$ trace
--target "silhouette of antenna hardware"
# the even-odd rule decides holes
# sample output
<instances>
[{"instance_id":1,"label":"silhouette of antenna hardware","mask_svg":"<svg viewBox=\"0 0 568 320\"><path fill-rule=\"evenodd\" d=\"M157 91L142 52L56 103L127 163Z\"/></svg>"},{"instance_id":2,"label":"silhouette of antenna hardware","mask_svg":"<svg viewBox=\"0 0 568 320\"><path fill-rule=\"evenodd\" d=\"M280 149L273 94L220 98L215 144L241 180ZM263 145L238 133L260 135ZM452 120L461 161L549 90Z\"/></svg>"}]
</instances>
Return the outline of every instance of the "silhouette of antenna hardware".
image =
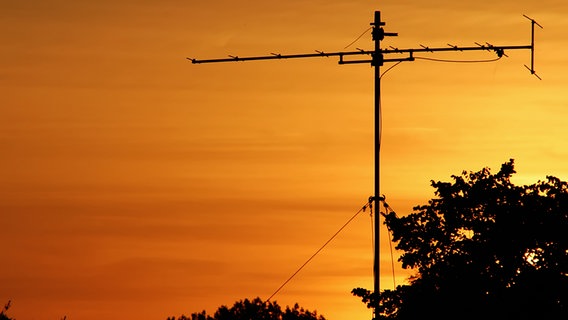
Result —
<instances>
[{"instance_id":1,"label":"silhouette of antenna hardware","mask_svg":"<svg viewBox=\"0 0 568 320\"><path fill-rule=\"evenodd\" d=\"M186 58L194 64L218 63L223 62L240 62L249 61L306 58L325 57L339 57L338 64L354 64L369 63L374 69L375 88L374 115L375 132L374 137L375 156L374 167L374 196L369 197L370 201L378 202L384 199L380 192L380 157L381 127L380 82L381 78L380 67L387 62L397 62L412 61L416 59L437 60L427 58L414 56L415 53L427 53L457 51L492 51L497 55L497 59L478 61L462 61L438 60L452 62L484 62L497 60L506 55L504 50L530 50L530 66L525 65L532 75L542 80L536 73L534 67L534 55L535 25L542 29L543 27L533 19L523 14L531 23L531 43L527 45L515 45L499 46L488 43L482 44L478 43L474 46L466 46L462 47L449 44L445 47L438 47L430 48L422 45L418 48L401 49L392 47L382 49L380 43L386 37L398 36L398 33L384 32L385 22L381 21L380 11L374 11L374 20L371 24L372 38L375 44L374 50L362 50L342 52L330 52L316 51L316 53L298 54L280 54L272 53L266 56L251 56L245 57L233 56L217 59L202 59ZM380 284L379 279L380 271L379 266L380 250L379 239L380 223L377 217L374 224L374 284L374 292L380 292ZM406 57L398 58L384 58L392 54L406 54ZM370 59L345 60L356 56L369 56Z\"/></svg>"},{"instance_id":2,"label":"silhouette of antenna hardware","mask_svg":"<svg viewBox=\"0 0 568 320\"><path fill-rule=\"evenodd\" d=\"M476 46L464 47L448 44L448 47L435 47L431 48L420 44L420 48L411 48L401 49L390 46L389 48L380 48L380 45L376 45L374 50L362 50L342 52L327 52L315 50L316 53L296 54L286 54L272 53L266 56L252 56L242 57L230 55L226 58L208 59L204 59L186 58L195 64L248 61L265 60L288 59L322 57L339 57L338 64L352 64L369 63L373 66L382 66L384 62L415 61L414 53L425 52L429 53L455 51L478 51L483 50L495 52L499 58L506 56L505 50L527 49L531 50L531 56L530 67L525 65L531 74L541 79L536 73L534 67L534 33L535 25L541 28L543 28L540 24L530 17L523 15L526 18L531 21L531 41L530 45L518 45L498 46L488 43L482 44L475 42ZM373 40L378 44L387 36L398 36L398 33L385 32L383 28L385 22L380 21L380 11L375 11L375 22L371 23ZM408 54L407 58L401 58L385 59L384 55L393 53ZM365 55L372 57L370 60L345 60L346 57L356 56Z\"/></svg>"}]
</instances>

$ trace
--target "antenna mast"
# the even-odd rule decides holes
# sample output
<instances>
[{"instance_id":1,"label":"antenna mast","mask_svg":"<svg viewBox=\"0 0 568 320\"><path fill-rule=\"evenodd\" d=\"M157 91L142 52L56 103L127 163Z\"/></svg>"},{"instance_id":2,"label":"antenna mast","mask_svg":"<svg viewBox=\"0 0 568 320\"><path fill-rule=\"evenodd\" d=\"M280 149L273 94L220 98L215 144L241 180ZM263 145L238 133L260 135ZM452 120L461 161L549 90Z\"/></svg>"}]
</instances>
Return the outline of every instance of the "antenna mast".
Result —
<instances>
[{"instance_id":1,"label":"antenna mast","mask_svg":"<svg viewBox=\"0 0 568 320\"><path fill-rule=\"evenodd\" d=\"M500 58L506 55L504 50L530 49L531 57L530 67L525 65L531 74L542 80L536 73L534 67L534 28L536 24L539 28L544 28L534 20L525 15L522 15L531 21L531 41L530 45L495 46L488 43L484 44L475 43L477 46L463 47L451 45L447 47L430 48L420 45L421 48L413 48L401 49L390 47L386 49L381 48L381 41L387 36L398 36L398 34L384 31L385 22L381 21L380 11L374 11L374 20L371 24L372 28L372 37L375 44L374 50L363 50L343 52L330 52L316 51L316 53L298 54L292 54L286 55L273 53L268 56L253 56L247 57L229 56L229 58L207 59L186 58L194 64L267 60L325 57L339 57L338 64L354 64L367 63L374 67L375 88L374 107L374 123L375 127L374 138L374 149L375 153L374 166L374 195L369 198L370 203L374 202L377 208L384 199L380 192L380 155L381 133L381 101L380 97L381 77L380 68L386 62L392 62L415 61L414 53L425 52L429 53L455 51L493 51ZM374 226L374 266L373 270L374 278L374 294L380 293L380 228L379 215L376 215ZM409 56L401 58L385 59L383 55L394 54L405 54ZM370 59L345 60L346 57L361 56L370 56ZM374 311L374 318L378 317L376 305Z\"/></svg>"}]
</instances>

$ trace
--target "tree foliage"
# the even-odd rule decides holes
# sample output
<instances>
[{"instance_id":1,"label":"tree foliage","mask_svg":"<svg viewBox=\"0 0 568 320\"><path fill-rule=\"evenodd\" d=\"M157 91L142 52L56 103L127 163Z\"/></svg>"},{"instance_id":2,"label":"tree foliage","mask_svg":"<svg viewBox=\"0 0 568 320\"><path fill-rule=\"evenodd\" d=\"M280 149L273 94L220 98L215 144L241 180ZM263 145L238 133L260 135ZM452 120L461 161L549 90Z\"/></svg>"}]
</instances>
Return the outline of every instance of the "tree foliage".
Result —
<instances>
[{"instance_id":1,"label":"tree foliage","mask_svg":"<svg viewBox=\"0 0 568 320\"><path fill-rule=\"evenodd\" d=\"M2 309L1 311L0 309L0 320L13 320L13 318L10 318L7 314L7 312L11 305L11 301L9 300Z\"/></svg>"},{"instance_id":2,"label":"tree foliage","mask_svg":"<svg viewBox=\"0 0 568 320\"><path fill-rule=\"evenodd\" d=\"M318 315L317 311L312 312L303 308L296 304L292 307L287 306L284 310L275 302L270 301L265 302L258 297L252 300L246 299L235 302L232 307L223 306L219 307L213 315L208 315L205 311L193 313L189 316L183 315L177 318L173 317L168 318L168 320L326 320L322 315Z\"/></svg>"},{"instance_id":3,"label":"tree foliage","mask_svg":"<svg viewBox=\"0 0 568 320\"><path fill-rule=\"evenodd\" d=\"M416 270L416 274L410 278L409 285L402 285L393 290L385 290L377 294L361 288L354 289L352 293L362 298L369 308L377 307L377 317L384 319L568 319L568 184L552 176L531 185L517 186L510 181L514 172L514 160L503 164L499 172L493 175L487 167L478 172L464 172L458 176L452 176L453 182L431 182L436 197L424 205L415 207L413 213L399 218L395 213L387 214L385 222L397 244L396 248L404 252L399 259L403 267Z\"/></svg>"}]
</instances>

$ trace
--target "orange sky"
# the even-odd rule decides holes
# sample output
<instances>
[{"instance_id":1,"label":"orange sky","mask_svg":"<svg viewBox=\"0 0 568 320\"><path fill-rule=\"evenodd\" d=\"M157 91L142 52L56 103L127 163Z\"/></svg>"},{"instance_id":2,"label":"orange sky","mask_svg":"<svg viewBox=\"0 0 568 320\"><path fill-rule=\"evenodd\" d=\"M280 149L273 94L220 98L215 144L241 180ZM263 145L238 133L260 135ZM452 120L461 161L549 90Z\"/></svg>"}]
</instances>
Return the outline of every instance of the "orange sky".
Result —
<instances>
[{"instance_id":1,"label":"orange sky","mask_svg":"<svg viewBox=\"0 0 568 320\"><path fill-rule=\"evenodd\" d=\"M534 78L522 65L531 62L528 50L509 51L500 62L480 64L435 63L421 60L401 64L387 73L382 81L383 141L381 152L381 190L399 215L434 196L428 181L446 179L451 175L488 166L495 170L511 157L516 161L518 183L533 183L549 174L568 180L567 144L568 116L567 2L562 0L522 1L335 1L138 1L128 0L76 1L4 1L0 6L0 90L0 217L2 253L0 268L0 304L12 299L11 315L19 319L145 319L162 319L220 306L247 297L268 297L364 204L373 191L373 70L367 65L338 65L335 58L198 65L191 65L184 57L201 58L315 52L373 49L370 34L344 49L368 27L375 10L380 10L387 30L400 34L383 42L384 46L406 47L458 45L469 46L486 41L496 45L529 45L531 24L521 14L529 15L545 27L536 31L536 69L543 81ZM334 319L368 318L371 314L349 291L356 286L372 288L371 224L368 212L361 215L274 298L282 305L298 303ZM393 286L386 232L382 233L383 286ZM461 60L494 58L493 53L456 53L432 56ZM401 284L408 273L396 269L396 282Z\"/></svg>"}]
</instances>

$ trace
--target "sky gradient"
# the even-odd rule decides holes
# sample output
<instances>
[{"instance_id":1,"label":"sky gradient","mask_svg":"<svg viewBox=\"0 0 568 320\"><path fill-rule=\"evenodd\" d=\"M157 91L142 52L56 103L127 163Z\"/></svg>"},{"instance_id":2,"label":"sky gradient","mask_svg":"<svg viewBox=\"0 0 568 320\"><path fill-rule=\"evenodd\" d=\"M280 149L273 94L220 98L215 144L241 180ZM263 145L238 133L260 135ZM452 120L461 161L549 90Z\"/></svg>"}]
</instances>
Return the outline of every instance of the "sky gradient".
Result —
<instances>
[{"instance_id":1,"label":"sky gradient","mask_svg":"<svg viewBox=\"0 0 568 320\"><path fill-rule=\"evenodd\" d=\"M375 10L380 10L388 32L399 32L399 37L386 39L382 45L403 48L461 46L489 42L495 45L530 45L530 22L521 15L526 14L545 27L536 31L535 67L541 82L522 66L530 63L529 50L507 51L507 57L492 63L443 63L420 60L399 64L382 77L383 128L381 154L381 189L391 207L403 215L434 196L429 180L446 180L464 170L497 169L510 158L515 159L518 183L532 183L550 174L568 180L568 59L564 51L568 46L568 2L557 0L529 1L333 1L140 1L124 0L78 1L46 0L42 1L5 1L0 4L0 155L0 217L2 256L0 267L0 304L12 299L11 315L18 319L160 319L218 307L245 298L268 297L364 204L373 191L373 69L367 65L338 65L336 58L324 58L199 65L193 65L184 58L222 58L230 54L242 56L373 49L370 32L346 49L369 26ZM371 222L368 211L360 215L274 298L281 306L297 302L332 319L370 318L370 312L349 292L356 287L372 287L372 245ZM382 285L388 289L393 283L387 232L381 234ZM493 59L490 52L454 53L421 56L457 60ZM400 285L409 273L396 266L395 282Z\"/></svg>"}]
</instances>

